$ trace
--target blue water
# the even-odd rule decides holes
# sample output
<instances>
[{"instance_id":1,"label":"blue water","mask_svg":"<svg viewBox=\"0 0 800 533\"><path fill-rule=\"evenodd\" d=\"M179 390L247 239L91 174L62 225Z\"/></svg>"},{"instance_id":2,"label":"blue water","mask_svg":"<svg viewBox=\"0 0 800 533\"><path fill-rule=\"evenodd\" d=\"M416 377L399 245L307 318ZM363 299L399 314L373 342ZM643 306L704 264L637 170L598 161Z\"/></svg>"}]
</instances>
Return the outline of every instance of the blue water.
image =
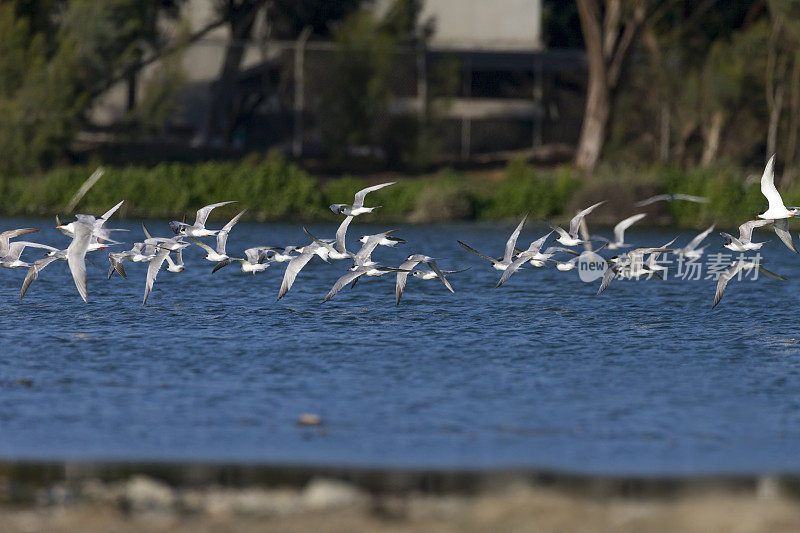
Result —
<instances>
[{"instance_id":1,"label":"blue water","mask_svg":"<svg viewBox=\"0 0 800 533\"><path fill-rule=\"evenodd\" d=\"M786 251L771 232L756 234L771 241L762 249L771 269L791 279L732 282L720 306L711 312L715 281L615 281L602 296L594 296L597 286L551 268L519 271L500 289L493 288L500 274L455 244L458 238L491 255L501 255L511 225L444 224L401 227L407 245L377 250L375 258L394 266L414 251L436 256L442 268L472 268L451 278L457 293L449 294L439 282L410 279L401 306L395 307L393 277L365 279L324 305L319 302L348 264L311 261L285 299L275 302L285 264L252 277L231 266L213 275L197 246L186 250L187 271L177 274L162 271L146 308L141 305L146 265L126 263L129 279L105 279L107 262L102 252L89 255L98 268L89 266L90 304L80 301L64 261L49 265L20 304L18 294L25 270L0 270L2 329L0 333L0 459L85 459L254 461L269 463L455 468L531 467L587 472L660 474L800 470L800 333L797 326L800 258ZM298 225L239 224L229 236L229 251L260 244L302 244L305 240ZM2 228L32 225L46 229L30 239L65 247L51 220L3 220ZM632 242L663 244L678 231L630 230ZM325 421L322 427L301 427L295 422L301 413L317 413ZM353 223L348 243L355 247L354 237L386 228ZM525 246L544 229L530 223L519 242ZM149 222L154 234L168 235L165 222ZM333 236L335 226L313 225L320 236ZM133 231L125 239L140 235L136 221L117 222ZM713 234L709 250L717 251L721 239Z\"/></svg>"}]
</instances>

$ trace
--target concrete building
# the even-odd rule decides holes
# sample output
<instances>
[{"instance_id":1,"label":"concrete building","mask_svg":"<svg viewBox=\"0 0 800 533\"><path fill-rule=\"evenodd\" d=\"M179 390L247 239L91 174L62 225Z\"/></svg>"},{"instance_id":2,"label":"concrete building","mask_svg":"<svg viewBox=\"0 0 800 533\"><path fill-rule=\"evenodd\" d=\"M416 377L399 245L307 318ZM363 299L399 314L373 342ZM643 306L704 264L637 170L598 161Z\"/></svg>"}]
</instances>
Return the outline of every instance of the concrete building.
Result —
<instances>
[{"instance_id":1,"label":"concrete building","mask_svg":"<svg viewBox=\"0 0 800 533\"><path fill-rule=\"evenodd\" d=\"M481 50L530 52L542 49L542 9L541 0L425 0L420 20L423 24L432 23L435 29L431 42L431 48L435 50ZM386 4L391 4L392 0L383 0L377 9L386 9Z\"/></svg>"},{"instance_id":2,"label":"concrete building","mask_svg":"<svg viewBox=\"0 0 800 533\"><path fill-rule=\"evenodd\" d=\"M448 99L446 149L454 157L468 158L477 153L535 149L546 143L574 143L579 128L584 70L582 53L574 51L546 51L542 42L542 0L425 0L420 25L434 30L426 49L405 50L408 77L404 78L390 112L401 114L419 113L426 98L429 65L445 58L460 65L459 93ZM301 154L314 148L319 139L314 130L313 103L318 99L320 78L312 74L316 66L327 64L335 50L333 43L268 40L269 30L262 22L249 41L240 44L245 47L238 86L243 112L249 113L236 128L236 133L223 142L245 150L264 149L277 145ZM181 61L188 82L180 94L181 109L169 123L177 142L191 142L202 128L208 112L211 90L221 68L230 33L225 25L207 33L184 50ZM120 83L99 101L91 117L98 126L109 127L124 120L131 102L129 85ZM213 0L188 0L182 11L190 32L196 32L214 20ZM144 70L135 82L139 89L159 66L157 62ZM378 15L384 14L395 0L379 0L373 5Z\"/></svg>"}]
</instances>

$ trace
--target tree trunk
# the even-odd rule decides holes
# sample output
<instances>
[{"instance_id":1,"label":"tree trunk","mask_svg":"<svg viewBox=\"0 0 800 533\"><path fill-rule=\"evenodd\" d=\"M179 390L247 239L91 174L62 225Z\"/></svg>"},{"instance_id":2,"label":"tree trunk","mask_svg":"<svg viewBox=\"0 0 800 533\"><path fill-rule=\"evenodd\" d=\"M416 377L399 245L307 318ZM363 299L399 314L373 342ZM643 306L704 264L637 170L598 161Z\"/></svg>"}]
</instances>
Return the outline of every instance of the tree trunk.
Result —
<instances>
[{"instance_id":1,"label":"tree trunk","mask_svg":"<svg viewBox=\"0 0 800 533\"><path fill-rule=\"evenodd\" d=\"M300 158L303 154L303 122L305 107L305 70L304 63L306 42L312 30L311 26L306 26L302 31L295 42L294 57L294 100L293 104L294 114L293 140L292 145L292 153L295 158Z\"/></svg>"},{"instance_id":2,"label":"tree trunk","mask_svg":"<svg viewBox=\"0 0 800 533\"><path fill-rule=\"evenodd\" d=\"M674 147L674 160L680 165L687 166L686 155L686 146L690 138L697 128L697 122L693 120L683 125L679 131L678 138Z\"/></svg>"},{"instance_id":3,"label":"tree trunk","mask_svg":"<svg viewBox=\"0 0 800 533\"><path fill-rule=\"evenodd\" d=\"M662 103L661 112L661 123L659 149L659 156L661 163L668 163L670 155L671 111L668 103Z\"/></svg>"},{"instance_id":4,"label":"tree trunk","mask_svg":"<svg viewBox=\"0 0 800 533\"><path fill-rule=\"evenodd\" d=\"M254 0L239 4L233 1L229 1L228 13L230 29L230 38L227 45L221 70L218 79L212 88L212 96L205 124L199 136L198 144L205 145L218 142L228 143L234 118L231 114L235 92L236 80L244 54L246 50L245 42L249 37L253 28L257 11L263 4L264 0Z\"/></svg>"},{"instance_id":5,"label":"tree trunk","mask_svg":"<svg viewBox=\"0 0 800 533\"><path fill-rule=\"evenodd\" d=\"M126 110L129 114L135 109L137 101L137 92L138 79L137 72L130 72L127 77L126 81L127 89L127 101Z\"/></svg>"},{"instance_id":6,"label":"tree trunk","mask_svg":"<svg viewBox=\"0 0 800 533\"><path fill-rule=\"evenodd\" d=\"M595 171L605 139L610 113L610 96L604 80L604 76L592 75L590 70L590 76L583 122L575 163L578 168L587 172Z\"/></svg>"},{"instance_id":7,"label":"tree trunk","mask_svg":"<svg viewBox=\"0 0 800 533\"><path fill-rule=\"evenodd\" d=\"M191 44L197 42L209 33L224 24L225 20L214 20L190 35L187 39L182 39L177 43L169 45L151 52L147 58L141 59L126 67L122 73L111 76L103 83L91 91L90 98L97 98L118 83L127 80L131 74L135 74L141 71L146 67L168 56L179 52L183 50Z\"/></svg>"},{"instance_id":8,"label":"tree trunk","mask_svg":"<svg viewBox=\"0 0 800 533\"><path fill-rule=\"evenodd\" d=\"M766 157L769 158L777 152L777 140L778 128L783 105L783 85L778 85L775 91L774 97L772 99L772 105L769 114L769 121L766 148Z\"/></svg>"},{"instance_id":9,"label":"tree trunk","mask_svg":"<svg viewBox=\"0 0 800 533\"><path fill-rule=\"evenodd\" d=\"M767 160L775 154L777 149L777 133L783 106L783 96L785 76L788 65L788 58L786 54L781 54L779 44L784 25L782 18L778 17L773 20L772 29L769 37L765 86L766 90L766 100L769 116L765 160Z\"/></svg>"},{"instance_id":10,"label":"tree trunk","mask_svg":"<svg viewBox=\"0 0 800 533\"><path fill-rule=\"evenodd\" d=\"M703 153L701 159L701 165L704 166L708 165L714 161L718 152L725 117L723 111L716 111L712 116L708 127L704 129L704 133L705 143Z\"/></svg>"},{"instance_id":11,"label":"tree trunk","mask_svg":"<svg viewBox=\"0 0 800 533\"><path fill-rule=\"evenodd\" d=\"M586 105L579 144L576 152L575 163L578 168L586 172L594 171L598 163L606 136L611 114L612 101L620 80L632 46L647 17L646 2L634 2L632 11L623 26L620 26L620 19L623 12L620 0L606 0L604 17L597 0L577 0L577 6L589 69Z\"/></svg>"},{"instance_id":12,"label":"tree trunk","mask_svg":"<svg viewBox=\"0 0 800 533\"><path fill-rule=\"evenodd\" d=\"M797 169L795 165L798 136L798 127L800 127L800 52L796 52L794 57L790 87L789 110L789 132L786 149L786 158L782 183L785 187L793 186L797 173Z\"/></svg>"},{"instance_id":13,"label":"tree trunk","mask_svg":"<svg viewBox=\"0 0 800 533\"><path fill-rule=\"evenodd\" d=\"M586 51L588 66L588 84L584 116L580 138L575 159L575 163L578 168L586 172L591 172L596 168L605 137L607 125L610 114L610 97L606 69L606 61L603 50L603 34L601 26L599 8L595 0L577 0L577 5Z\"/></svg>"}]
</instances>

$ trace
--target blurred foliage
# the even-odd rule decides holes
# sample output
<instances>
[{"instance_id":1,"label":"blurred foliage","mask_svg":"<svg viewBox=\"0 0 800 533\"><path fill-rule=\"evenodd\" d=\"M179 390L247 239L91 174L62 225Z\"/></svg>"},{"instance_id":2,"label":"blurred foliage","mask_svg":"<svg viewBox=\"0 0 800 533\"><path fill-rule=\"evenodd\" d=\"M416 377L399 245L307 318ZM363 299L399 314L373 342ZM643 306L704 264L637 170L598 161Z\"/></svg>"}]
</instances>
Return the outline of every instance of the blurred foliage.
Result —
<instances>
[{"instance_id":1,"label":"blurred foliage","mask_svg":"<svg viewBox=\"0 0 800 533\"><path fill-rule=\"evenodd\" d=\"M603 165L596 180L585 184L580 173L569 166L542 169L516 159L500 171L466 173L447 168L428 175L395 177L397 184L369 194L368 204L382 208L365 217L371 221L396 222L422 222L452 220L510 220L530 211L531 220L562 220L578 209L600 200L607 200L609 216L616 217L632 209L633 202L662 192L679 192L710 198L706 205L687 202L658 203L644 210L651 214L646 221L653 224L675 223L688 227L702 227L714 222L731 228L763 211L766 204L757 179L749 179L734 165L716 165L686 170L671 166L632 170ZM223 200L238 200L238 205L213 212L220 219L243 207L250 208L246 218L265 221L290 220L338 220L327 205L351 202L356 191L388 178L359 178L347 175L336 178L316 178L275 151L263 157L256 155L237 161L192 164L164 163L151 167L111 166L78 205L78 212L100 213L124 198L121 216L173 218L193 214L198 207ZM0 179L0 216L65 214L63 208L94 167L69 166L57 168L33 178L23 177ZM800 187L781 187L787 205L800 205ZM597 223L612 224L618 220L603 217L602 213L594 217Z\"/></svg>"},{"instance_id":2,"label":"blurred foliage","mask_svg":"<svg viewBox=\"0 0 800 533\"><path fill-rule=\"evenodd\" d=\"M0 130L0 173L29 172L43 168L63 159L95 94L107 87L108 81L124 73L131 63L138 61L145 46L157 40L156 11L173 6L174 2L140 2L136 0L106 0L102 2L91 0L15 0L0 3L0 114L3 118Z\"/></svg>"},{"instance_id":3,"label":"blurred foliage","mask_svg":"<svg viewBox=\"0 0 800 533\"><path fill-rule=\"evenodd\" d=\"M104 175L79 203L78 211L91 213L103 211L121 199L126 200L122 215L145 217L175 217L183 213L190 214L200 206L226 199L236 200L250 208L248 218L260 220L336 220L336 216L327 209L329 204L350 202L357 191L376 182L349 176L331 179L315 178L277 152L271 152L263 159L257 156L234 162L212 162L196 164L164 163L151 167L107 167ZM479 174L464 174L449 168L428 176L405 177L392 186L372 193L369 204L383 207L369 218L375 220L423 222L432 220L497 219L513 218L529 209L534 217L547 218L560 215L577 183L572 171L567 167L557 170L536 170L523 161L515 161L497 178ZM7 178L0 181L0 212L4 215L49 215L61 213L66 204L93 169L89 167L70 166L57 168L35 178ZM219 216L223 216L228 212L221 210Z\"/></svg>"},{"instance_id":4,"label":"blurred foliage","mask_svg":"<svg viewBox=\"0 0 800 533\"><path fill-rule=\"evenodd\" d=\"M166 56L151 69L143 83L140 96L128 118L135 127L134 132L135 136L142 133L163 134L171 118L182 111L182 106L178 98L179 92L185 85L189 78L182 65L184 47L189 37L189 30L187 21L181 21L178 25L174 42L177 51Z\"/></svg>"},{"instance_id":5,"label":"blurred foliage","mask_svg":"<svg viewBox=\"0 0 800 533\"><path fill-rule=\"evenodd\" d=\"M745 168L758 168L770 151L777 151L786 203L800 203L793 183L800 169L800 0L643 2L658 8L636 37L636 48L615 98L610 133L602 164L593 181L604 187L632 187L637 171L653 192L684 192L709 196L712 202L701 207L670 203L664 211L683 225L752 215L762 199L755 187L744 185ZM411 92L417 50L425 49L432 30L418 24L424 0L396 0L382 16L368 0L250 1L265 7L258 16L267 16L269 39L295 39L306 26L312 29L311 39L332 37L337 48L323 97L318 101L327 155L337 168L358 168L359 158L380 160L381 165L420 175L374 195L385 206L376 217L419 220L462 218L512 218L526 211L539 218L562 216L582 194L595 194L570 167L546 170L513 160L496 180L432 167L441 154L447 99L459 92L459 63L440 59L427 65L427 98L418 114L397 114L392 106ZM69 148L84 125L93 99L115 80L123 79L148 52L189 40L186 30L164 35L159 19L178 16L182 0L4 0L0 8L0 176L36 175L29 183L17 177L2 181L2 209L8 214L58 211L89 173L88 167L63 168L70 160ZM255 218L327 217L326 204L346 200L368 181L359 178L317 179L273 153L269 157L243 161L112 168L83 201L88 207L101 209L118 195L130 197L133 211L152 205L156 216L234 195L240 199L269 198L269 206L253 212ZM143 88L130 120L147 133L160 133L181 103L174 97L186 80L178 52L143 72ZM544 37L552 47L583 45L574 2L543 1ZM214 0L221 14L247 3ZM629 16L630 3L625 1L621 17Z\"/></svg>"},{"instance_id":6,"label":"blurred foliage","mask_svg":"<svg viewBox=\"0 0 800 533\"><path fill-rule=\"evenodd\" d=\"M382 29L372 12L363 10L350 15L336 32L335 39L338 50L334 63L334 72L338 73L330 81L323 96L322 111L324 117L323 128L327 148L335 162L343 163L347 156L348 147L358 146L379 145L385 133L386 118L392 95L391 79L395 37Z\"/></svg>"},{"instance_id":7,"label":"blurred foliage","mask_svg":"<svg viewBox=\"0 0 800 533\"><path fill-rule=\"evenodd\" d=\"M55 50L49 50L45 36L37 32L26 19L17 17L14 3L0 4L0 96L0 114L3 118L0 130L0 171L29 171L53 162L61 155L65 144L74 133L79 115L85 100L79 92L79 45L71 38L66 36ZM61 87L58 91L50 90L54 87Z\"/></svg>"},{"instance_id":8,"label":"blurred foliage","mask_svg":"<svg viewBox=\"0 0 800 533\"><path fill-rule=\"evenodd\" d=\"M266 220L287 219L302 216L317 218L327 213L326 200L317 180L297 166L288 162L280 153L269 153L264 159L233 162L212 162L197 164L163 163L151 168L137 167L107 167L104 175L82 200L77 209L88 212L103 211L106 204L126 199L125 212L139 216L174 216L182 212L189 213L201 206L217 201L208 199L225 197L248 204L257 198L260 205L251 205L251 218ZM4 180L2 189L6 192L0 205L4 212L29 215L59 213L91 172L88 167L73 166L55 169L36 178L13 178Z\"/></svg>"},{"instance_id":9,"label":"blurred foliage","mask_svg":"<svg viewBox=\"0 0 800 533\"><path fill-rule=\"evenodd\" d=\"M779 161L786 161L787 182L791 183L800 163L796 156L800 126L800 0L772 0L760 2L735 0L730 2L680 2L662 5L662 16L646 27L617 98L610 138L605 151L605 159L615 165L647 166L655 162L690 170L696 167L730 165L741 167L757 166L766 160L768 149L777 152ZM777 120L776 144L771 147L768 139L771 120Z\"/></svg>"},{"instance_id":10,"label":"blurred foliage","mask_svg":"<svg viewBox=\"0 0 800 533\"><path fill-rule=\"evenodd\" d=\"M290 39L296 39L306 26L310 27L313 35L328 37L334 23L341 20L361 6L365 0L302 0L271 0L267 12L271 28L271 33L275 38Z\"/></svg>"},{"instance_id":11,"label":"blurred foliage","mask_svg":"<svg viewBox=\"0 0 800 533\"><path fill-rule=\"evenodd\" d=\"M445 60L428 67L428 89L424 109L416 115L393 115L390 108L392 102L398 95L396 87L401 55L398 47L405 46L408 52L424 46L430 34L418 29L418 20L422 7L421 0L397 0L381 19L371 9L363 9L352 13L336 29L334 37L337 47L333 71L337 73L325 85L320 112L325 118L322 124L323 134L329 155L335 165L342 166L354 150L373 158L383 159L388 166L420 171L428 167L440 153L442 146L441 138L442 114L447 104L447 97L457 93L458 67L455 62ZM413 53L404 53L406 57L414 57Z\"/></svg>"},{"instance_id":12,"label":"blurred foliage","mask_svg":"<svg viewBox=\"0 0 800 533\"><path fill-rule=\"evenodd\" d=\"M506 169L505 179L499 182L494 188L494 192L486 210L486 216L492 218L503 218L512 217L519 213L530 212L532 218L548 218L558 215L562 212L571 193L576 190L578 185L569 173L559 172L554 175L550 172L543 172L532 167L522 160L517 160L509 163Z\"/></svg>"},{"instance_id":13,"label":"blurred foliage","mask_svg":"<svg viewBox=\"0 0 800 533\"><path fill-rule=\"evenodd\" d=\"M542 23L543 39L547 46L553 48L582 48L584 44L577 9L575 2L565 2L561 0L542 0Z\"/></svg>"},{"instance_id":14,"label":"blurred foliage","mask_svg":"<svg viewBox=\"0 0 800 533\"><path fill-rule=\"evenodd\" d=\"M135 133L163 133L171 118L182 110L182 106L178 98L179 91L185 84L187 76L180 63L181 55L173 54L157 65L143 84L141 97L137 102L129 117L132 123L137 126Z\"/></svg>"}]
</instances>

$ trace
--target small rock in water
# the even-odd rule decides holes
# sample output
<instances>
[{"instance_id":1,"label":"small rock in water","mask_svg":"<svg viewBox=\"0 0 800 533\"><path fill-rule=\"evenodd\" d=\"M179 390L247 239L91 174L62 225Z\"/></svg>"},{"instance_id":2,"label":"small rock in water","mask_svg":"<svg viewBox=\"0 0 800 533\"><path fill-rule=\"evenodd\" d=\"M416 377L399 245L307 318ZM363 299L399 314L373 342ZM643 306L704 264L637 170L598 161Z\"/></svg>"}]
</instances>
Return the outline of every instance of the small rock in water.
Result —
<instances>
[{"instance_id":1,"label":"small rock in water","mask_svg":"<svg viewBox=\"0 0 800 533\"><path fill-rule=\"evenodd\" d=\"M304 413L306 414L301 414L298 418L297 422L299 425L316 426L322 424L322 419L319 415L308 413Z\"/></svg>"},{"instance_id":2,"label":"small rock in water","mask_svg":"<svg viewBox=\"0 0 800 533\"><path fill-rule=\"evenodd\" d=\"M14 383L18 385L20 385L29 388L33 386L33 379L22 378L20 379L16 379Z\"/></svg>"}]
</instances>

